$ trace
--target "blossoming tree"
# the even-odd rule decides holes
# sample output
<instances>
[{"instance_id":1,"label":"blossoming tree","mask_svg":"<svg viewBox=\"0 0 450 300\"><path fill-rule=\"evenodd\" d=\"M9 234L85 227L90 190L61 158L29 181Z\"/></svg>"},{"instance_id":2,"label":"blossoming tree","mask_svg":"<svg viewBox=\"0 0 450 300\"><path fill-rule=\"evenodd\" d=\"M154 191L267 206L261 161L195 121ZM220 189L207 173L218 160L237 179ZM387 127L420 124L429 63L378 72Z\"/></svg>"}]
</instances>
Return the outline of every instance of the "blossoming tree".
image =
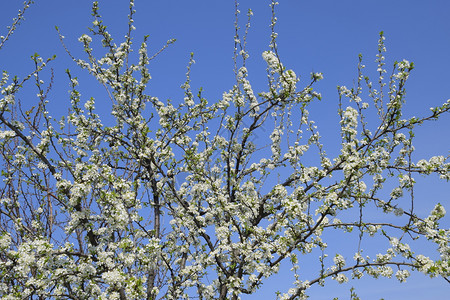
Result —
<instances>
[{"instance_id":1,"label":"blossoming tree","mask_svg":"<svg viewBox=\"0 0 450 300\"><path fill-rule=\"evenodd\" d=\"M190 88L191 57L184 88L185 99L171 102L151 96L147 87L150 77L147 65L154 57L147 53L146 37L137 50L139 55L133 64L132 45L134 1L130 0L128 31L123 41L117 45L102 21L97 2L93 4L93 22L91 32L80 37L86 59L75 58L63 43L72 59L105 87L105 101L82 97L75 77L67 70L70 87L70 112L60 120L52 118L47 96L52 84L46 85L40 76L49 61L33 55L36 69L23 79L12 78L4 71L0 84L1 92L0 106L2 174L0 213L0 295L6 299L235 299L253 293L284 266L292 266L292 288L276 294L281 299L305 299L311 285L324 285L330 278L344 284L349 278L393 276L404 282L412 270L447 279L450 274L449 249L449 229L439 227L439 221L446 213L438 202L429 215L419 215L414 209L414 176L436 174L448 182L450 165L446 156L434 156L427 160L412 161L414 127L442 116L450 110L449 100L421 118L402 118L406 82L414 64L404 60L395 64L389 77L384 62L384 36L380 35L377 59L378 77L374 84L365 74L361 56L355 88L339 87L340 153L334 157L327 155L316 125L309 115L310 104L322 96L312 88L323 74L313 73L309 82L301 82L295 72L282 65L276 43L274 3L272 2L271 45L262 55L267 65L268 86L257 94L248 78L246 40L248 25L242 33L236 24L234 63L236 82L217 103L211 103ZM329 232L342 232L355 238L355 252L337 254L329 250L325 236ZM32 109L24 108L17 96L28 81L34 81L38 89L37 101ZM301 256L309 256L319 262L319 268L308 279L298 270ZM437 248L434 256L428 257L415 247L417 240ZM2 48L24 16L22 10L0 42ZM101 39L105 55L96 57L91 46L93 37ZM363 245L369 239L375 239L378 254L369 256Z\"/></svg>"}]
</instances>

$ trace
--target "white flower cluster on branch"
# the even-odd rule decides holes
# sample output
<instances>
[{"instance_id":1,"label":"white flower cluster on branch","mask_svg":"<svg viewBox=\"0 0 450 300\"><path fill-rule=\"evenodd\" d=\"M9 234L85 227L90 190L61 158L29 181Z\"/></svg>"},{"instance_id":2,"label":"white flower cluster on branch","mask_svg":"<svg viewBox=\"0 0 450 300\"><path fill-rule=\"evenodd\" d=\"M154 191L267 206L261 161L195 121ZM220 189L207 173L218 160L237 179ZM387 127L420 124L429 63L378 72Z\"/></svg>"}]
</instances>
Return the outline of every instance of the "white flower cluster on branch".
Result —
<instances>
[{"instance_id":1,"label":"white flower cluster on branch","mask_svg":"<svg viewBox=\"0 0 450 300\"><path fill-rule=\"evenodd\" d=\"M440 155L414 161L413 131L416 125L442 117L450 111L450 101L432 109L431 114L421 118L402 119L406 83L414 65L406 60L396 63L391 76L386 80L384 35L380 35L377 59L378 84L373 84L365 74L361 56L358 68L358 78L354 88L339 86L340 148L335 157L327 154L319 133L320 125L310 118L311 101L322 98L312 87L323 78L322 73L312 73L310 82L302 82L297 74L282 64L274 32L276 2L272 1L271 45L262 55L267 65L268 89L258 92L254 90L246 64L249 54L245 47L249 23L242 37L236 20L235 51L235 84L215 103L209 103L199 90L197 98L191 88L191 72L194 62L192 54L183 86L184 98L174 101L162 100L150 95L148 63L175 40L170 40L153 56L148 55L146 36L133 56L134 0L129 0L128 32L118 46L102 21L97 1L92 9L94 19L90 33L78 38L86 55L85 59L76 58L66 49L75 63L105 87L106 101L83 96L77 78L67 71L70 88L70 107L68 115L57 121L50 116L44 81L39 77L48 61L34 55L35 70L21 81L12 79L4 71L0 84L0 146L2 158L2 180L0 209L0 296L7 299L236 299L255 292L287 263L292 265L292 288L278 293L278 299L306 299L310 286L325 284L330 278L342 283L365 276L395 278L403 283L414 270L431 276L447 278L450 274L449 230L439 225L446 212L438 202L428 216L414 211L416 176L436 174L448 182L450 166L449 157ZM36 80L38 103L24 113L16 99L23 86L30 80ZM328 243L330 232L355 237L355 251L338 253ZM312 272L302 273L301 255L317 261L321 266ZM106 53L100 58L91 47L98 36ZM437 250L430 256L422 252L416 239ZM366 248L368 238L377 241L376 253ZM1 37L0 49L8 38ZM105 115L104 107L112 108Z\"/></svg>"}]
</instances>

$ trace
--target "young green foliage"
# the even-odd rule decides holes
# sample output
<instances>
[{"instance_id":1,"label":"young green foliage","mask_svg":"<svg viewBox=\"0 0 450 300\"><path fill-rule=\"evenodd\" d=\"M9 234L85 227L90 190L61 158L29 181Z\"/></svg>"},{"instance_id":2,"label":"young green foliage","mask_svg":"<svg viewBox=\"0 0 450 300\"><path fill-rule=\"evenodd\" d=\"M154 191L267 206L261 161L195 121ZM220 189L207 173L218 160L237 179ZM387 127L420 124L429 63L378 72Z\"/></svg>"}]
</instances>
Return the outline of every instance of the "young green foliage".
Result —
<instances>
[{"instance_id":1,"label":"young green foliage","mask_svg":"<svg viewBox=\"0 0 450 300\"><path fill-rule=\"evenodd\" d=\"M330 278L340 283L364 276L396 278L402 282L414 271L446 278L450 275L449 243L450 231L438 224L446 212L439 202L427 217L414 211L414 176L436 174L448 182L450 165L448 157L438 156L416 162L412 160L414 127L427 121L438 119L450 110L450 100L434 109L426 117L402 119L402 107L405 102L406 84L414 65L406 60L395 63L391 76L386 79L384 35L380 34L377 59L377 89L365 74L361 56L358 67L358 77L354 88L338 87L341 145L337 157L328 156L321 141L317 124L309 117L310 104L322 97L313 87L324 75L312 72L310 82L300 81L300 77L282 63L277 44L275 2L271 2L272 18L269 50L262 53L267 69L268 86L264 91L254 92L246 65L249 56L246 46L251 10L243 34L239 29L237 1L234 63L236 82L218 102L212 103L190 89L193 54L187 68L183 99L171 102L150 95L148 63L157 56L148 54L146 36L137 48L132 44L134 1L129 1L128 32L118 46L102 20L98 3L94 1L92 27L79 38L86 55L85 60L74 57L64 45L73 61L104 86L108 101L102 102L88 95L82 96L77 78L67 69L70 88L70 112L59 122L51 117L46 96L51 85L45 86L39 75L49 61L33 55L35 70L22 80L12 79L4 71L0 84L0 146L2 158L2 180L0 206L0 295L8 299L42 298L59 299L235 299L253 293L276 273L284 262L292 264L292 289L277 293L279 299L306 299L309 286L325 284ZM326 234L338 230L356 236L355 253L335 253L327 247ZM38 91L38 102L24 113L15 95L34 77ZM319 261L321 268L307 279L299 271L303 254ZM416 238L437 248L437 260L427 257L414 247ZM365 255L363 241L371 238L385 239L374 256ZM92 45L94 38L100 38L105 55L97 57ZM109 106L112 110L106 120L101 108ZM374 123L367 121L369 116L378 117ZM352 287L351 299L359 299ZM133 49L137 49L138 55L134 63ZM388 186L389 174L396 178ZM392 222L385 223L385 213ZM399 201L409 195L410 201Z\"/></svg>"}]
</instances>

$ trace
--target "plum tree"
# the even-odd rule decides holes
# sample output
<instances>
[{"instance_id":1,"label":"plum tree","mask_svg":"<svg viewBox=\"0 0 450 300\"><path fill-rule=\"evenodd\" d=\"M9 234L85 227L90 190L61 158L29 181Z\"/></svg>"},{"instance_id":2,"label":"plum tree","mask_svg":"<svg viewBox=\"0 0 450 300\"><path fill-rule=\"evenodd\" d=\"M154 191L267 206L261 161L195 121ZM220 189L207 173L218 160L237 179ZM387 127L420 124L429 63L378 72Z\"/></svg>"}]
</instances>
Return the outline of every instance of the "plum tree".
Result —
<instances>
[{"instance_id":1,"label":"plum tree","mask_svg":"<svg viewBox=\"0 0 450 300\"><path fill-rule=\"evenodd\" d=\"M360 56L357 81L353 88L339 86L340 150L335 157L327 155L316 124L309 115L310 104L322 97L313 87L324 75L312 72L309 82L302 82L294 71L285 67L278 53L275 8L277 3L272 0L271 43L262 56L267 65L268 87L257 93L252 86L246 64L248 57L245 40L248 25L242 33L236 24L234 61L236 82L217 102L209 102L190 88L192 55L183 89L185 98L175 101L161 100L149 94L149 61L155 58L147 52L147 36L137 48L133 43L134 0L129 0L128 31L120 44L115 43L100 15L98 3L94 1L92 29L79 37L87 58L79 59L63 44L71 58L105 88L105 97L100 100L80 96L78 79L67 69L70 86L70 110L64 118L57 120L51 116L51 108L47 96L52 84L45 85L41 73L52 58L46 60L37 55L32 56L36 69L22 79L12 78L4 71L0 84L1 92L0 106L2 173L0 213L0 295L6 299L235 299L254 292L280 270L282 264L292 265L292 288L278 293L279 299L305 299L311 285L325 285L329 277L343 284L351 276L394 277L403 282L413 270L446 279L449 275L449 230L440 226L439 221L446 213L439 202L428 216L414 211L414 176L436 174L448 182L450 165L447 157L436 155L427 160L412 160L414 130L417 125L439 118L450 110L449 100L423 117L402 118L407 80L415 65L405 60L395 63L389 76L385 66L383 33L378 41L377 70L379 75L374 84L367 76ZM336 254L328 249L329 232L343 232L354 239L356 251ZM37 100L30 109L24 110L17 94L33 79L38 90ZM310 256L321 264L308 279L298 272L301 256ZM0 43L3 48L32 1L28 1ZM424 255L417 241L435 246L435 257ZM378 255L365 250L363 240L375 239ZM100 58L92 45L95 38L100 38L104 53ZM138 56L131 55L135 46Z\"/></svg>"}]
</instances>

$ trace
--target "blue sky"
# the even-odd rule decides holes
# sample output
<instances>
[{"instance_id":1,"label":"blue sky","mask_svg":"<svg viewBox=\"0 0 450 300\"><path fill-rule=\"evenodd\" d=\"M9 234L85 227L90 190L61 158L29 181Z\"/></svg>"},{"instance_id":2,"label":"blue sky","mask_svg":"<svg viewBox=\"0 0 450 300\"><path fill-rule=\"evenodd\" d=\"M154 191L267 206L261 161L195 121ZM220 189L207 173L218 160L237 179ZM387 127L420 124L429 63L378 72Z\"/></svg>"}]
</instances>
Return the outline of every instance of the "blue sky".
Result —
<instances>
[{"instance_id":1,"label":"blue sky","mask_svg":"<svg viewBox=\"0 0 450 300\"><path fill-rule=\"evenodd\" d=\"M408 82L405 116L422 116L427 114L429 107L436 106L450 98L450 1L391 0L363 1L359 0L325 1L281 0L277 8L279 21L277 26L279 53L284 64L305 79L309 79L309 72L323 72L325 79L315 86L324 98L310 114L320 120L319 129L325 140L337 138L337 85L352 86L356 73L358 54L362 52L369 74L374 74L378 35L380 31L385 31L387 52L387 65L405 58L414 62L416 67ZM178 87L183 83L190 52L194 52L196 62L192 71L192 85L194 90L200 87L205 89L204 95L210 102L217 101L234 83L233 63L234 1L179 0L153 1L136 0L136 17L134 40L137 46L148 33L150 52L157 52L169 38L177 38L176 42L150 64L150 71L153 78L149 86L149 93L162 99L182 99L182 90ZM98 97L102 95L86 72L77 68L62 48L54 27L58 25L75 57L82 55L82 46L76 41L92 22L90 12L92 1L37 0L26 14L26 19L0 53L0 68L20 77L32 70L34 64L28 59L35 51L46 58L56 53L57 59L50 66L54 69L55 83L49 99L56 115L66 112L68 100L68 82L63 70L70 68L75 75L79 76L83 94L88 97L92 95ZM341 286L331 283L329 287L312 289L312 299L331 299L337 296L348 299L350 286L358 287L359 295L364 299L447 299L450 288L444 280L430 280L420 274L413 277L405 284L399 284L392 280L364 280ZM248 65L250 79L256 90L265 88L265 66L260 54L268 48L270 15L269 0L242 0L240 7L242 12L241 27L245 24L245 11L251 7L254 13L248 40L250 59ZM450 117L418 128L415 143L417 160L437 154L448 154L450 143L447 132L450 127ZM99 1L106 25L110 25L110 31L119 44L126 30L128 1L122 0ZM449 184L426 179L419 182L416 197L425 211L429 211L433 203L441 201L449 212ZM4 36L6 27L20 6L22 1L3 1L0 7L0 32ZM283 287L287 282L281 273L256 296L242 299L273 299L267 293Z\"/></svg>"}]
</instances>

